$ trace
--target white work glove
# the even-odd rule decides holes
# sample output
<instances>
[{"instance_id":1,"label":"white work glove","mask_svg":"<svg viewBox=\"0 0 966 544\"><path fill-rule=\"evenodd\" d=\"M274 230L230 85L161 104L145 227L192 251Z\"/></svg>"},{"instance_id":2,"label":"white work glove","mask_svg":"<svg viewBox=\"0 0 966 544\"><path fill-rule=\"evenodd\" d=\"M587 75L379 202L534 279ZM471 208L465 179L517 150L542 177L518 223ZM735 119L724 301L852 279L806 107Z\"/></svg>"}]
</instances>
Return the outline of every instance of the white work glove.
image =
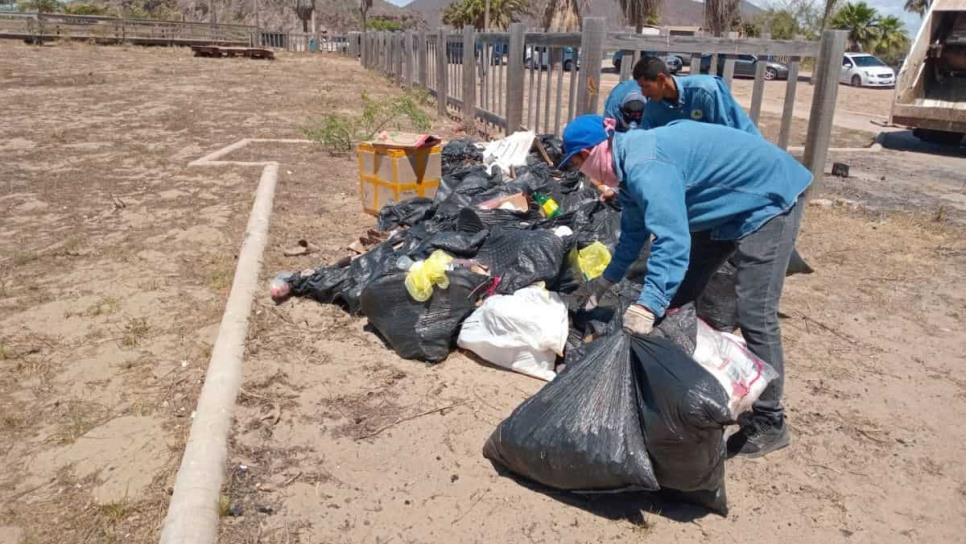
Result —
<instances>
[{"instance_id":1,"label":"white work glove","mask_svg":"<svg viewBox=\"0 0 966 544\"><path fill-rule=\"evenodd\" d=\"M613 283L601 276L586 282L575 292L574 297L577 307L587 311L592 310L598 306L600 300Z\"/></svg>"},{"instance_id":2,"label":"white work glove","mask_svg":"<svg viewBox=\"0 0 966 544\"><path fill-rule=\"evenodd\" d=\"M625 312L623 316L623 331L631 335L641 337L647 335L652 331L656 317L646 308L639 304L632 304Z\"/></svg>"}]
</instances>

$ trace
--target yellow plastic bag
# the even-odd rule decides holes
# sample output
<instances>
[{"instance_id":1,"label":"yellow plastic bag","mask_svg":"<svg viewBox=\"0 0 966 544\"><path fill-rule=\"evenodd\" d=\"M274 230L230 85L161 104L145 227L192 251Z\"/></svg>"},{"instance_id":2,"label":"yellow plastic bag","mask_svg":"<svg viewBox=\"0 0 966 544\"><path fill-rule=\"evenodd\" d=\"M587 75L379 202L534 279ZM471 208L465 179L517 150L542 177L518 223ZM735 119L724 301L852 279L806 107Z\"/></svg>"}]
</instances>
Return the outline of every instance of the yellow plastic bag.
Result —
<instances>
[{"instance_id":1,"label":"yellow plastic bag","mask_svg":"<svg viewBox=\"0 0 966 544\"><path fill-rule=\"evenodd\" d=\"M454 258L441 250L436 250L425 260L416 262L410 267L405 280L406 289L412 298L419 302L426 302L432 295L434 286L438 286L443 289L449 288L449 280L446 274L447 266Z\"/></svg>"},{"instance_id":2,"label":"yellow plastic bag","mask_svg":"<svg viewBox=\"0 0 966 544\"><path fill-rule=\"evenodd\" d=\"M583 275L584 279L589 280L594 279L602 275L604 271L611 261L611 254L605 245L597 241L580 250L575 249L571 251L570 258L571 264Z\"/></svg>"}]
</instances>

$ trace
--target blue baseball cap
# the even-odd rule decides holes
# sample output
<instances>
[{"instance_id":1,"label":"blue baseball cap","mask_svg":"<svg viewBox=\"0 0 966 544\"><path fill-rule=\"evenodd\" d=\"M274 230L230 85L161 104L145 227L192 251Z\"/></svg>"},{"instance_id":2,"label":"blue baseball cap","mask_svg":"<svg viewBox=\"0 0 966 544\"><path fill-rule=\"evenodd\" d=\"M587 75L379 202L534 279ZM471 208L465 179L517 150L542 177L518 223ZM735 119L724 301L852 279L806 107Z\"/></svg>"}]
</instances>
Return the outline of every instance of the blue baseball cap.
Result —
<instances>
[{"instance_id":1,"label":"blue baseball cap","mask_svg":"<svg viewBox=\"0 0 966 544\"><path fill-rule=\"evenodd\" d=\"M608 135L604 125L604 117L597 115L588 114L575 117L565 128L563 134L563 148L565 155L557 168L564 168L571 159L582 150L594 147L607 139Z\"/></svg>"}]
</instances>

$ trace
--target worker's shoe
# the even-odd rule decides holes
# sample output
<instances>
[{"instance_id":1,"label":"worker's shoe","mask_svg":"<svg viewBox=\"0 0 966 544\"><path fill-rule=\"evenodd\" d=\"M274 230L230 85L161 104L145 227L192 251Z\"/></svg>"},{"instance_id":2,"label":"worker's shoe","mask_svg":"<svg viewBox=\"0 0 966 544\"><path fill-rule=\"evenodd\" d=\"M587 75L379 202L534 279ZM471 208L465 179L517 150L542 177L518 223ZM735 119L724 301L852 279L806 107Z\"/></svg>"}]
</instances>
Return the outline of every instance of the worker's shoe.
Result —
<instances>
[{"instance_id":1,"label":"worker's shoe","mask_svg":"<svg viewBox=\"0 0 966 544\"><path fill-rule=\"evenodd\" d=\"M786 447L790 444L790 432L783 418L780 423L776 423L772 420L752 415L742 422L741 428L727 440L727 452L729 458L737 455L741 455L751 458L757 458Z\"/></svg>"}]
</instances>

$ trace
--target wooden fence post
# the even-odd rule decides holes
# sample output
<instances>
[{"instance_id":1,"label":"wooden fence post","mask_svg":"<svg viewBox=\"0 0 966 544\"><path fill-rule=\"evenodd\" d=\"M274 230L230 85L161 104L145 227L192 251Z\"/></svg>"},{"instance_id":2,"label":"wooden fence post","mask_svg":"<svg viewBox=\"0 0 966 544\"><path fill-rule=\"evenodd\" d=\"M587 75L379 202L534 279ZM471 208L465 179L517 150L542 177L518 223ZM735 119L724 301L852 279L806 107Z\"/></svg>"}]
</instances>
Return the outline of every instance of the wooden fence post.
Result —
<instances>
[{"instance_id":1,"label":"wooden fence post","mask_svg":"<svg viewBox=\"0 0 966 544\"><path fill-rule=\"evenodd\" d=\"M414 66L415 62L415 35L412 31L405 33L404 42L405 46L404 50L406 69L406 83L410 88L416 85L416 79Z\"/></svg>"},{"instance_id":2,"label":"wooden fence post","mask_svg":"<svg viewBox=\"0 0 966 544\"><path fill-rule=\"evenodd\" d=\"M511 134L521 128L523 122L524 76L525 33L526 27L524 23L513 23L510 27L510 34L508 48L507 82L505 102L506 106L506 135Z\"/></svg>"},{"instance_id":3,"label":"wooden fence post","mask_svg":"<svg viewBox=\"0 0 966 544\"><path fill-rule=\"evenodd\" d=\"M463 116L464 125L471 127L475 125L476 101L476 81L475 58L475 28L469 25L463 27L462 86Z\"/></svg>"},{"instance_id":4,"label":"wooden fence post","mask_svg":"<svg viewBox=\"0 0 966 544\"><path fill-rule=\"evenodd\" d=\"M804 151L803 162L815 178L813 188L817 185L824 171L831 135L837 97L839 73L848 33L841 30L827 30L823 33L817 65L822 69L812 76L815 85Z\"/></svg>"},{"instance_id":5,"label":"wooden fence post","mask_svg":"<svg viewBox=\"0 0 966 544\"><path fill-rule=\"evenodd\" d=\"M447 33L444 29L439 29L436 53L436 82L437 112L439 116L444 117L448 114L447 106L449 90L448 78Z\"/></svg>"},{"instance_id":6,"label":"wooden fence post","mask_svg":"<svg viewBox=\"0 0 966 544\"><path fill-rule=\"evenodd\" d=\"M427 37L425 31L420 31L417 37L417 53L418 73L417 80L419 85L424 89L428 88L428 54Z\"/></svg>"},{"instance_id":7,"label":"wooden fence post","mask_svg":"<svg viewBox=\"0 0 966 544\"><path fill-rule=\"evenodd\" d=\"M759 120L761 111L764 91L764 80L766 65L763 61L756 62L755 78L753 86L753 90L750 111L750 116L753 122L757 125Z\"/></svg>"},{"instance_id":8,"label":"wooden fence post","mask_svg":"<svg viewBox=\"0 0 966 544\"><path fill-rule=\"evenodd\" d=\"M577 114L592 114L597 112L600 84L601 67L605 34L605 19L601 17L588 17L584 19L579 57L579 73L577 95Z\"/></svg>"},{"instance_id":9,"label":"wooden fence post","mask_svg":"<svg viewBox=\"0 0 966 544\"><path fill-rule=\"evenodd\" d=\"M778 141L778 146L787 150L790 136L795 103L800 62L800 57L796 56L792 56L788 65L789 69L788 80L786 86L785 97Z\"/></svg>"}]
</instances>

